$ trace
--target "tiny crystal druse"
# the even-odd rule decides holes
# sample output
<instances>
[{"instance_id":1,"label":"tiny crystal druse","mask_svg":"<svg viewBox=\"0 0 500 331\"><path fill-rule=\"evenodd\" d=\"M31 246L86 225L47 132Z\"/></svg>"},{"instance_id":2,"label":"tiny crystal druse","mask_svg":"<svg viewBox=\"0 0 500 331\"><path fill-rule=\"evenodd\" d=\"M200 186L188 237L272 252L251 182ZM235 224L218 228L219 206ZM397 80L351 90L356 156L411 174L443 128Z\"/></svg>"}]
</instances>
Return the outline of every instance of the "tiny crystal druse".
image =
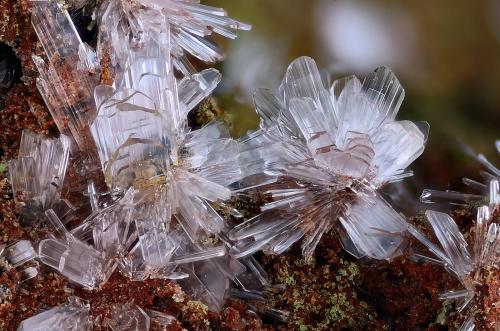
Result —
<instances>
[{"instance_id":1,"label":"tiny crystal druse","mask_svg":"<svg viewBox=\"0 0 500 331\"><path fill-rule=\"evenodd\" d=\"M244 256L261 249L269 253L281 253L304 236L302 247L305 256L311 255L323 234L333 228L339 219L346 234L343 238L344 247L356 256L366 256L378 259L386 259L400 255L407 226L403 218L378 195L377 189L386 183L398 181L412 173L404 170L423 152L428 128L425 122L420 127L409 121L396 121L395 117L404 98L404 90L389 68L379 67L362 82L353 76L335 81L330 88L324 83L314 61L306 56L294 61L289 67L282 83L277 97L267 90L258 90L255 94L255 105L261 120L260 129L241 138L241 150L240 161L247 177L243 181L244 189L260 189L272 199L262 207L262 213L234 228L229 234L230 238L239 242L231 249L234 256Z\"/></svg>"},{"instance_id":2,"label":"tiny crystal druse","mask_svg":"<svg viewBox=\"0 0 500 331\"><path fill-rule=\"evenodd\" d=\"M500 202L500 169L497 168L481 154L476 157L488 170L481 172L485 182L484 184L464 177L464 183L481 191L485 195L474 195L448 191L442 192L429 190L425 190L422 197L423 202L433 202L432 198L442 202L444 198L454 203L475 199L487 203L477 208L477 216L475 220L472 250L469 249L467 241L452 218L443 212L427 211L426 216L439 243L439 247L415 229L409 228L413 235L426 246L436 259L421 256L429 260L443 265L445 269L460 281L463 289L452 290L442 294L441 299L457 301L457 311L463 311L467 308L465 321L460 328L461 331L467 331L487 329L496 330L499 326L500 307L498 302L499 292L497 276L500 265L500 226L499 222ZM500 154L500 142L496 141L496 147ZM494 316L489 318L484 316Z\"/></svg>"}]
</instances>

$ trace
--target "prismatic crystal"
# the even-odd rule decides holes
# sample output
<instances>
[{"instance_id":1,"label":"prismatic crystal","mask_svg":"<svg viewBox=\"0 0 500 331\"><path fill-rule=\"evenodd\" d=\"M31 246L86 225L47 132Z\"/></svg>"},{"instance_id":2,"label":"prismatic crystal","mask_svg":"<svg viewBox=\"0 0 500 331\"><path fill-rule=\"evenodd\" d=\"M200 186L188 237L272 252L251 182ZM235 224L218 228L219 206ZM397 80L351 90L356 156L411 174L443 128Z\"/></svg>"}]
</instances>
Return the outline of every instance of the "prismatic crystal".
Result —
<instances>
[{"instance_id":1,"label":"prismatic crystal","mask_svg":"<svg viewBox=\"0 0 500 331\"><path fill-rule=\"evenodd\" d=\"M472 249L469 248L468 242L453 219L448 214L432 211L426 211L426 217L440 245L438 245L415 229L410 229L413 235L433 254L433 258L422 256L426 260L440 264L462 284L463 288L442 293L441 298L456 302L458 312L465 311L466 318L459 330L463 331L480 330L496 330L500 324L498 317L500 312L498 305L498 277L500 265L500 177L500 170L481 154L476 157L487 170L481 173L487 184L482 183L465 177L463 182L478 190L484 194L469 194L451 191L425 190L422 195L422 200L428 203L435 202L464 203L471 200L485 203L477 208L475 223L473 229ZM500 154L500 145L497 140L496 147Z\"/></svg>"},{"instance_id":2,"label":"prismatic crystal","mask_svg":"<svg viewBox=\"0 0 500 331\"><path fill-rule=\"evenodd\" d=\"M258 90L255 94L255 105L261 120L260 129L241 138L242 151L240 161L247 177L240 190L259 188L271 200L262 206L262 213L234 228L228 235L238 243L231 249L235 256L243 256L261 249L270 253L281 253L304 236L302 247L305 256L310 256L324 233L332 229L339 223L343 225L343 242L346 248L356 256L366 256L378 259L388 259L400 254L404 239L402 235L407 227L403 218L382 199L376 190L385 184L400 180L412 173L405 170L423 151L427 133L427 125L419 126L409 121L396 121L395 117L403 100L404 90L392 72L386 67L378 68L361 83L355 76L335 81L330 88L325 84L315 63L311 58L303 57L296 60L289 66L276 98L269 90Z\"/></svg>"},{"instance_id":3,"label":"prismatic crystal","mask_svg":"<svg viewBox=\"0 0 500 331\"><path fill-rule=\"evenodd\" d=\"M196 128L189 125L188 116L212 93L223 77L216 68L197 69L199 62L210 64L223 59L222 49L209 38L214 34L234 40L237 30L249 30L251 26L228 17L223 9L202 5L196 0L98 0L92 17L98 36L88 44L83 41L65 5L53 0L32 1L32 25L46 56L32 56L39 74L36 85L60 133L56 138L23 131L18 156L8 164L15 204L25 226L32 226L37 235L0 246L1 263L20 271L19 285L50 269L65 277L80 294L103 290L118 273L139 285L150 281L177 282L189 297L201 301L205 310L222 311L228 298L244 300L247 312L265 314L286 323L291 313L273 306L267 296L284 290L285 284L273 284L253 253L281 254L300 242L304 259L311 260L323 234L336 230L346 251L355 257L391 261L404 253L409 233L428 249L433 256L414 255L441 265L458 279L463 288L441 294L442 299L455 300L460 311L469 308L462 330L493 326L494 318L484 319L479 312L495 316L498 294L486 293L494 284L490 276L499 269L499 170L481 154L476 157L489 170L482 173L485 183L466 178L463 182L481 191L480 195L425 190L421 201L452 200L457 202L481 201L474 227L473 249L469 251L467 238L448 214L432 211L425 213L439 244L424 235L388 203L381 192L382 187L412 175L408 167L423 153L429 129L427 123L395 120L406 93L395 75L388 67L379 67L361 80L353 76L330 82L310 57L300 57L291 63L277 92L259 88L254 95L255 109L260 118L260 128L234 140L222 120L210 121ZM97 313L95 305L73 296L66 302L23 320L17 330L87 330L107 328L114 330L167 330L177 319L165 310L152 310L119 293L106 311ZM249 217L240 209L242 197L260 200L259 211Z\"/></svg>"}]
</instances>

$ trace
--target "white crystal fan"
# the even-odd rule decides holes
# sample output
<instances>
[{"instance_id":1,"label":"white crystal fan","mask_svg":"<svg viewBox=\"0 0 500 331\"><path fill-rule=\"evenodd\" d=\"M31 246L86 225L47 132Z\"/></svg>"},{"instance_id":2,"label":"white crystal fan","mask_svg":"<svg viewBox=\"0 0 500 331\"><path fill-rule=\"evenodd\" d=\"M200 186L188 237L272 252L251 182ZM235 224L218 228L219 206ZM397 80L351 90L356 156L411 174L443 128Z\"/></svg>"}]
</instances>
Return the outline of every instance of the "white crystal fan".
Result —
<instances>
[{"instance_id":1,"label":"white crystal fan","mask_svg":"<svg viewBox=\"0 0 500 331\"><path fill-rule=\"evenodd\" d=\"M422 125L423 131L412 122L394 120L404 97L404 90L392 72L386 67L378 68L361 83L355 76L335 81L329 89L323 81L314 61L310 58L303 57L294 61L289 67L276 97L267 90L258 90L255 95L256 108L261 120L260 129L241 138L242 150L240 159L251 190L256 187L272 199L262 207L262 213L238 226L230 232L230 238L239 242L233 249L234 256L243 256L260 249L270 253L280 253L304 236L303 253L307 256L311 255L323 234L333 228L339 218L348 235L343 241L347 249L357 256L367 256L378 259L391 258L400 254L406 225L401 216L379 197L376 190L387 183L399 180L412 174L404 170L423 152L428 128Z\"/></svg>"}]
</instances>

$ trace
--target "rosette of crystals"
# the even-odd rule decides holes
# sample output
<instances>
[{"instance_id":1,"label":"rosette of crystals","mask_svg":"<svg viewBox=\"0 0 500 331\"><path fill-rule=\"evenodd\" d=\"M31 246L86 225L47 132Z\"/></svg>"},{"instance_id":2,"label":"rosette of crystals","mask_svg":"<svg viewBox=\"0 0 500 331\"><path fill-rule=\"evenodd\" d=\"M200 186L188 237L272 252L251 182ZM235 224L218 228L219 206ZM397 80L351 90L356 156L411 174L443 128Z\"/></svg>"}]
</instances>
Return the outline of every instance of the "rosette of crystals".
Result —
<instances>
[{"instance_id":1,"label":"rosette of crystals","mask_svg":"<svg viewBox=\"0 0 500 331\"><path fill-rule=\"evenodd\" d=\"M227 200L232 194L227 186L241 178L237 158L238 146L221 123L213 122L193 132L187 126L187 113L216 88L221 76L215 69L207 69L177 80L174 75L171 53L175 46L174 28L165 18L155 23L155 29L148 29L142 34L140 47L126 38L120 47L127 47L126 58L117 63L117 67L123 66L123 75L116 77L113 86L101 85L95 89L97 115L91 127L92 136L96 144L106 181L114 195L131 192L132 199L127 203L133 225L131 238L137 238L137 242L120 253L125 255L119 260L119 266L123 272L135 279L143 279L148 276L173 278L182 277L174 271L177 265L225 255L226 251L224 245L200 249L181 257L177 254L182 251L181 236L173 232L170 225L173 216L182 227L184 232L192 242L196 242L202 233L210 234L219 233L225 226L223 218L214 210L212 204L217 201ZM112 40L112 36L102 35L103 40ZM124 247L123 242L115 236L114 240ZM106 218L99 218L106 224L110 225ZM122 222L119 217L113 222ZM126 239L127 244L134 239Z\"/></svg>"},{"instance_id":2,"label":"rosette of crystals","mask_svg":"<svg viewBox=\"0 0 500 331\"><path fill-rule=\"evenodd\" d=\"M497 302L498 298L498 279L493 275L498 275L500 264L500 228L498 216L499 204L478 207L476 222L474 226L474 237L472 251L468 247L467 241L452 218L443 212L427 211L426 216L440 245L438 246L414 229L411 230L412 234L427 247L437 259L427 259L441 264L455 277L459 280L464 288L446 292L441 295L441 299L456 301L459 313L469 306L467 317L460 330L465 331L473 331L476 326L476 319L479 313L482 329L495 330L499 323Z\"/></svg>"},{"instance_id":3,"label":"rosette of crystals","mask_svg":"<svg viewBox=\"0 0 500 331\"><path fill-rule=\"evenodd\" d=\"M260 129L241 138L240 164L248 177L240 186L244 189L259 188L271 199L262 206L262 213L235 227L229 234L230 239L238 241L231 251L236 256L244 256L261 249L270 253L280 253L305 236L302 246L304 255L310 256L323 234L333 228L337 220L341 222L347 235L343 237L344 247L357 256L367 256L378 259L387 259L400 254L403 242L402 234L408 228L402 217L387 204L375 191L383 185L412 175L404 170L423 152L428 126L419 126L409 121L396 121L395 117L403 100L404 90L392 72L386 67L378 68L361 83L355 76L335 81L330 88L324 82L312 58L301 57L291 64L281 85L278 98L266 89L255 92L255 105L261 120Z\"/></svg>"},{"instance_id":4,"label":"rosette of crystals","mask_svg":"<svg viewBox=\"0 0 500 331\"><path fill-rule=\"evenodd\" d=\"M453 204L465 204L471 201L481 201L487 203L478 208L474 228L473 246L471 251L465 238L452 218L446 214L433 211L427 211L426 216L440 245L436 245L414 228L410 229L411 233L429 249L437 259L420 256L425 259L442 264L448 272L458 279L464 288L451 291L442 294L441 299L457 301L457 311L467 311L467 317L459 330L464 331L471 331L475 329L487 329L495 330L500 324L497 304L498 296L498 282L495 283L499 271L500 263L500 170L482 154L474 156L487 170L480 173L483 178L484 183L468 178L463 179L463 183L483 194L472 194L450 191L424 190L421 197L422 202L430 203L445 202ZM500 153L500 142L496 141L496 147Z\"/></svg>"},{"instance_id":5,"label":"rosette of crystals","mask_svg":"<svg viewBox=\"0 0 500 331\"><path fill-rule=\"evenodd\" d=\"M236 142L231 139L221 123L213 123L190 133L185 123L188 105L195 99L202 100L197 94L204 96L209 93L219 79L218 75L212 76L214 83L205 84L205 78L200 76L189 79L201 79L204 83L188 84L190 88L200 89L203 93L195 91L182 91L189 99L185 104L183 99L165 107L161 106L162 98L155 98L162 92L169 92L161 89L161 81L169 78L161 75L144 73L137 76L140 80L133 90L126 88L112 94L103 96L100 89L96 89L96 100L106 99L100 104L98 116L92 125L92 133L97 145L106 179L110 187L115 190L123 190L131 187L145 192L155 187L167 186L168 196L163 195L161 199L167 199L168 208L179 216L179 220L189 234L195 238L200 227L211 232L219 232L222 227L222 218L214 211L209 202L229 199L231 192L226 186L239 179L240 172L238 167L237 158L238 147ZM171 114L177 110L178 117L174 121ZM175 100L177 94L171 92L169 96ZM147 82L149 74L152 81ZM159 200L154 200L150 206ZM126 90L126 94L121 93Z\"/></svg>"},{"instance_id":6,"label":"rosette of crystals","mask_svg":"<svg viewBox=\"0 0 500 331\"><path fill-rule=\"evenodd\" d=\"M200 4L198 0L169 0L161 1L139 0L128 1L124 0L107 0L102 3L98 12L99 36L97 51L101 58L106 52L110 52L113 65L122 65L128 61L128 41L135 47L142 47L150 33L164 32L167 24L171 34L172 46L170 50L175 68L187 75L196 72L185 55L187 53L205 62L214 62L223 59L223 54L217 45L205 37L215 33L224 37L233 39L238 36L231 30L250 30L250 25L228 18L225 10Z\"/></svg>"}]
</instances>

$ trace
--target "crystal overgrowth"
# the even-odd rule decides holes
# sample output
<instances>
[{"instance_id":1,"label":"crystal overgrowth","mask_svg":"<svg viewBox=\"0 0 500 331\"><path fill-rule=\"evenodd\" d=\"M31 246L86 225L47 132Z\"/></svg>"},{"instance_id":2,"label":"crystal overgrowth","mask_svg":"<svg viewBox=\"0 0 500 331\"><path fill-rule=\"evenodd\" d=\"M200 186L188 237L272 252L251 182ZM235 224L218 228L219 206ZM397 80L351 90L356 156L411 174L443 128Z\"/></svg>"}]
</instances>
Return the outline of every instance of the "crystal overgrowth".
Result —
<instances>
[{"instance_id":1,"label":"crystal overgrowth","mask_svg":"<svg viewBox=\"0 0 500 331\"><path fill-rule=\"evenodd\" d=\"M280 253L305 236L302 246L304 255L310 256L323 234L333 228L337 220L341 222L347 235L343 237L344 246L354 255L383 259L394 257L401 252L403 241L402 233L406 231L407 226L401 216L388 205L375 191L385 184L399 180L412 174L404 170L423 152L428 128L426 124L418 126L409 121L396 121L395 117L403 100L404 90L392 72L386 67L378 68L361 83L356 77L352 76L334 82L329 89L324 83L314 61L307 57L300 57L290 65L276 97L269 90L258 90L255 94L255 104L257 112L261 118L260 129L241 138L241 150L240 161L247 177L242 185L243 189L259 188L272 199L262 207L262 213L238 226L229 233L230 238L239 242L231 249L234 256L242 256L250 254L260 249L270 253Z\"/></svg>"}]
</instances>

